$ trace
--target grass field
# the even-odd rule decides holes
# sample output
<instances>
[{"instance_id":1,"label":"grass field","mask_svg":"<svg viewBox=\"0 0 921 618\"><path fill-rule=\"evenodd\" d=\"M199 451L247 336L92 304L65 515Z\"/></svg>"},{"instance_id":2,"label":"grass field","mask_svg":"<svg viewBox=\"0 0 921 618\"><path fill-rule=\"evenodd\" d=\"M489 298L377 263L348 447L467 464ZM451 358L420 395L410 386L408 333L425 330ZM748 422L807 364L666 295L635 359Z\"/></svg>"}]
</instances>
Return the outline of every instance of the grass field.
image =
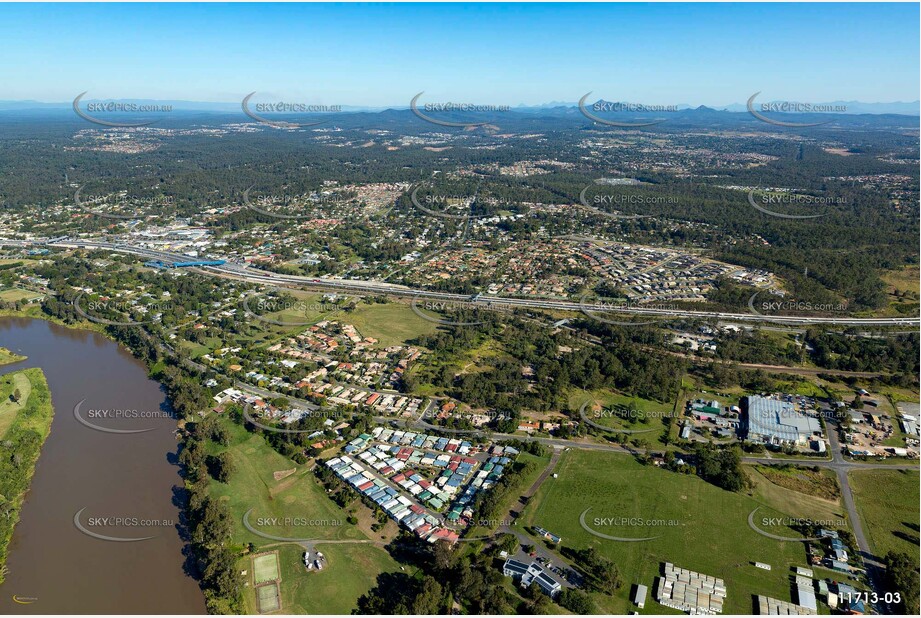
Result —
<instances>
[{"instance_id":1,"label":"grass field","mask_svg":"<svg viewBox=\"0 0 921 618\"><path fill-rule=\"evenodd\" d=\"M18 413L25 407L33 387L28 377L22 371L11 374L0 377L0 439L4 436L17 417ZM18 402L12 399L12 394L18 389L20 393L20 398Z\"/></svg>"},{"instance_id":2,"label":"grass field","mask_svg":"<svg viewBox=\"0 0 921 618\"><path fill-rule=\"evenodd\" d=\"M254 583L257 585L268 582L280 580L280 572L277 551L253 557L252 561L253 577Z\"/></svg>"},{"instance_id":3,"label":"grass field","mask_svg":"<svg viewBox=\"0 0 921 618\"><path fill-rule=\"evenodd\" d=\"M222 418L232 435L230 446L209 445L210 455L229 449L236 464L236 469L227 484L211 481L209 493L226 501L232 513L235 542L242 546L252 542L258 551L277 550L277 569L281 579L278 585L282 612L287 613L348 614L355 607L358 597L373 588L379 573L397 571L400 567L379 544L324 544L322 540L367 540L371 538L382 543L393 537L396 525L391 523L376 533L370 531L371 513L362 506L347 512L331 500L307 466L298 466L272 449L261 436L248 433L245 429ZM303 564L303 548L301 544L271 540L253 533L243 527L243 515L251 509L249 524L258 530L271 535L295 539L315 539L314 546L325 554L327 561L322 571L307 571ZM258 613L257 596L265 586L251 587L245 590L244 598L248 613ZM253 565L249 557L242 557L239 564L241 570L253 568L258 581L266 581L268 566ZM295 473L278 481L274 479L273 472L296 468ZM352 513L359 520L357 525L348 524L347 518ZM279 522L260 522L260 518Z\"/></svg>"},{"instance_id":4,"label":"grass field","mask_svg":"<svg viewBox=\"0 0 921 618\"><path fill-rule=\"evenodd\" d=\"M237 468L227 484L211 481L210 494L226 501L233 515L234 540L242 544L251 542L259 546L271 542L247 530L243 524L243 515L251 509L250 522L254 528L271 535L297 539L362 539L367 537L359 528L345 522L348 514L327 497L324 490L307 466L299 466L270 447L261 436L248 433L244 428L225 419L221 419L231 432L233 438L229 447L221 447L213 443L209 444L209 454L229 450ZM278 481L274 479L273 472L297 468L295 473ZM259 518L280 520L275 525L265 524L259 525ZM293 521L286 525L285 518Z\"/></svg>"},{"instance_id":5,"label":"grass field","mask_svg":"<svg viewBox=\"0 0 921 618\"><path fill-rule=\"evenodd\" d=\"M249 306L253 313L281 323L280 325L251 318L260 322L262 327L274 329L280 332L289 332L293 329L298 332L317 322L327 319L335 319L344 312L337 309L336 304L323 300L324 294L313 293L297 290L288 290L284 292L297 300L291 305L279 311L264 311L274 307L271 303L267 303L264 296L250 297Z\"/></svg>"},{"instance_id":6,"label":"grass field","mask_svg":"<svg viewBox=\"0 0 921 618\"><path fill-rule=\"evenodd\" d=\"M258 311L259 300L254 298L250 303L251 310L269 319L285 323L280 325L253 318L249 318L264 331L264 336L251 343L269 343L304 331L311 325L326 319L354 325L363 336L376 338L381 346L403 345L422 334L431 334L438 328L437 324L424 319L415 314L408 303L389 302L384 304L360 302L351 310L331 310L333 303L323 300L324 295L297 291L288 291L298 301L295 306L282 311L262 313ZM343 302L342 307L348 306L352 302Z\"/></svg>"},{"instance_id":7,"label":"grass field","mask_svg":"<svg viewBox=\"0 0 921 618\"><path fill-rule=\"evenodd\" d=\"M16 287L0 290L0 301L9 302L30 301L42 298L43 294L23 289Z\"/></svg>"},{"instance_id":8,"label":"grass field","mask_svg":"<svg viewBox=\"0 0 921 618\"><path fill-rule=\"evenodd\" d=\"M0 392L10 393L18 383L22 396L23 407L15 411L15 418L2 431L6 456L0 468L0 494L5 517L0 518L0 584L3 580L8 545L19 517L19 510L29 485L44 442L50 432L54 414L50 392L44 375L39 368L32 368L0 377ZM16 465L23 473L11 474L11 465Z\"/></svg>"},{"instance_id":9,"label":"grass field","mask_svg":"<svg viewBox=\"0 0 921 618\"><path fill-rule=\"evenodd\" d=\"M0 347L0 365L3 365L21 361L26 359L27 357L19 355L5 348Z\"/></svg>"},{"instance_id":10,"label":"grass field","mask_svg":"<svg viewBox=\"0 0 921 618\"><path fill-rule=\"evenodd\" d=\"M512 358L505 352L500 342L494 339L488 338L484 338L479 344L465 351L463 355L458 358L456 362L461 373L481 373L490 371L500 359L508 359Z\"/></svg>"},{"instance_id":11,"label":"grass field","mask_svg":"<svg viewBox=\"0 0 921 618\"><path fill-rule=\"evenodd\" d=\"M651 592L662 561L725 579L728 591L724 613L752 614L752 594L764 594L780 599L790 600L789 568L808 564L804 547L798 543L780 542L755 533L748 525L748 515L759 506L758 517L811 517L840 515L838 505L764 482L750 495L727 492L696 478L638 464L629 456L611 453L567 451L558 467L559 479L548 479L524 512L522 524L541 526L562 537L564 546L578 548L593 546L618 565L625 583L615 596L594 595L601 611L623 615L633 608L628 598L632 584L646 584ZM596 537L582 528L579 516L588 508L585 522L599 533L629 538L658 537L646 542L619 542ZM637 525L610 525L601 518L637 518L643 521ZM674 613L649 599L642 613ZM797 538L796 531L771 527L768 531ZM755 561L770 563L774 569L768 573L751 565Z\"/></svg>"},{"instance_id":12,"label":"grass field","mask_svg":"<svg viewBox=\"0 0 921 618\"><path fill-rule=\"evenodd\" d=\"M356 606L357 599L375 586L377 577L381 573L399 571L401 566L390 557L388 553L379 546L363 544L351 545L318 544L317 548L326 556L326 562L323 571L306 570L303 563L303 549L300 545L289 544L277 548L281 572L280 593L283 612L287 614L349 614ZM245 595L247 613L257 611L255 594L248 590Z\"/></svg>"},{"instance_id":13,"label":"grass field","mask_svg":"<svg viewBox=\"0 0 921 618\"><path fill-rule=\"evenodd\" d=\"M921 500L919 489L919 473L915 471L873 470L857 470L849 473L850 484L854 493L855 501L872 548L877 555L883 556L889 551L906 552L914 558L917 565L921 566L921 555L919 555L919 518L918 505Z\"/></svg>"},{"instance_id":14,"label":"grass field","mask_svg":"<svg viewBox=\"0 0 921 618\"><path fill-rule=\"evenodd\" d=\"M499 358L509 358L507 353L503 350L500 343L490 338L484 338L475 345L447 359L443 358L425 357L411 366L410 374L416 376L418 385L413 393L423 396L437 396L446 394L446 388L432 384L429 381L434 372L445 366L449 367L451 372L455 374L470 374L487 372L491 371ZM461 408L465 409L467 405L462 404ZM430 325L437 328L435 324Z\"/></svg>"},{"instance_id":15,"label":"grass field","mask_svg":"<svg viewBox=\"0 0 921 618\"><path fill-rule=\"evenodd\" d=\"M648 435L654 437L657 431L661 432L664 428L662 419L673 414L674 402L663 403L609 391L594 391L590 392L577 389L573 389L569 396L569 408L577 410L588 400L589 404L585 410L585 414L588 419L598 424L615 429L634 431L642 431L651 430ZM609 411L612 406L638 411L646 415L643 419L638 415L629 415L625 418L601 412L605 410Z\"/></svg>"},{"instance_id":16,"label":"grass field","mask_svg":"<svg viewBox=\"0 0 921 618\"><path fill-rule=\"evenodd\" d=\"M184 340L181 340L180 345L188 354L191 359L196 359L212 351L212 349L208 346Z\"/></svg>"},{"instance_id":17,"label":"grass field","mask_svg":"<svg viewBox=\"0 0 921 618\"><path fill-rule=\"evenodd\" d=\"M753 473L750 477L761 476L774 485L828 501L838 502L840 495L840 489L837 482L837 478L833 471L825 469L814 470L800 467L782 468L775 466L764 466L759 465L749 468Z\"/></svg>"},{"instance_id":18,"label":"grass field","mask_svg":"<svg viewBox=\"0 0 921 618\"><path fill-rule=\"evenodd\" d=\"M415 314L408 304L398 303L376 304L369 305L361 302L353 312L340 312L336 314L335 319L354 325L363 336L378 339L380 346L402 345L420 335L434 333L438 327L437 324L424 319Z\"/></svg>"},{"instance_id":19,"label":"grass field","mask_svg":"<svg viewBox=\"0 0 921 618\"><path fill-rule=\"evenodd\" d=\"M801 379L794 381L779 381L776 386L775 390L779 392L795 394L810 397L827 397L826 391L812 381L807 379Z\"/></svg>"},{"instance_id":20,"label":"grass field","mask_svg":"<svg viewBox=\"0 0 921 618\"><path fill-rule=\"evenodd\" d=\"M921 269L917 266L906 266L900 269L888 271L882 275L883 281L888 284L890 293L897 292L913 292L916 294L921 293L921 283L918 282L921 280Z\"/></svg>"}]
</instances>

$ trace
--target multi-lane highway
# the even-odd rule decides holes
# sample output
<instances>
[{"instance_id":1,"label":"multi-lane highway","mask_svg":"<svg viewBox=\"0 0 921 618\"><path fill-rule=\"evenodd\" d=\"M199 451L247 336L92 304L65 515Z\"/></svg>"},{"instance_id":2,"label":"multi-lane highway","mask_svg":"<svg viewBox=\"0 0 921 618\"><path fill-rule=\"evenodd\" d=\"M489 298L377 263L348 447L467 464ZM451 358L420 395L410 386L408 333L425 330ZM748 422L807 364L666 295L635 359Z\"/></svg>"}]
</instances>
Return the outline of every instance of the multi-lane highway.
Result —
<instances>
[{"instance_id":1,"label":"multi-lane highway","mask_svg":"<svg viewBox=\"0 0 921 618\"><path fill-rule=\"evenodd\" d=\"M921 317L857 318L853 317L805 316L778 316L741 313L634 307L544 299L505 298L483 295L471 297L467 295L416 289L381 281L375 281L308 277L268 272L233 263L223 265L201 267L196 270L210 275L236 278L259 284L282 286L299 286L371 294L384 294L412 298L425 298L471 307L511 309L518 308L545 309L596 314L610 313L667 318L716 319L732 322L798 325L817 324L841 326L902 326L921 327ZM110 250L140 256L151 260L174 261L188 261L188 256L149 249L125 243L102 240L56 239L46 244L54 247ZM0 239L0 244L23 245L25 241L11 241Z\"/></svg>"},{"instance_id":2,"label":"multi-lane highway","mask_svg":"<svg viewBox=\"0 0 921 618\"><path fill-rule=\"evenodd\" d=\"M921 327L921 317L858 318L852 317L760 315L753 313L716 312L665 308L653 308L543 299L508 298L483 295L474 296L409 288L402 285L378 281L307 277L281 274L259 270L235 263L228 263L220 266L206 266L195 269L202 273L245 280L253 283L278 286L300 286L370 294L385 294L410 298L426 298L471 307L506 309L523 308L556 310L597 314L611 313L660 318L718 319L726 322L769 323L792 325L820 324L838 326L888 327L895 326ZM149 249L125 243L100 240L56 239L45 244L53 247L109 250L167 262L188 260L189 256ZM0 245L24 246L38 242L0 239Z\"/></svg>"}]
</instances>

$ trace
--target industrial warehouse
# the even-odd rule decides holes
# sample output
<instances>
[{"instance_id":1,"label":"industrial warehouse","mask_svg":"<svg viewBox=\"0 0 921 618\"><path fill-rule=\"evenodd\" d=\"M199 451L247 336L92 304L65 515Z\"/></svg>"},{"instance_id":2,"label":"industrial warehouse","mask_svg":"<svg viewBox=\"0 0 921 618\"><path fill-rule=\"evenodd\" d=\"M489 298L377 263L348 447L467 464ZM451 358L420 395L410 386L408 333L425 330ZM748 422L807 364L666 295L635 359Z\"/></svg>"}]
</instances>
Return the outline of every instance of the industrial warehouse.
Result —
<instances>
[{"instance_id":1,"label":"industrial warehouse","mask_svg":"<svg viewBox=\"0 0 921 618\"><path fill-rule=\"evenodd\" d=\"M799 411L791 396L777 396L773 397L751 396L742 400L747 422L747 440L761 442L775 446L789 445L794 446L805 446L815 437L822 435L822 428L819 419L806 413L805 408L801 403Z\"/></svg>"}]
</instances>

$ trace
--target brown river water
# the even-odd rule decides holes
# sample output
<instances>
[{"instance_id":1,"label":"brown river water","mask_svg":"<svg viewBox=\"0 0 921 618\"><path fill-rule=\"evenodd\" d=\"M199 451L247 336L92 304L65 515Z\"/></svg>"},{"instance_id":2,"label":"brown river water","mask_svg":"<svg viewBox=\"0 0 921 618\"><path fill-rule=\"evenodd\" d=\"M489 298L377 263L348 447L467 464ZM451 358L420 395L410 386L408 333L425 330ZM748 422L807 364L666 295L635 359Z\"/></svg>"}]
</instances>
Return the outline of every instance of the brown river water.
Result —
<instances>
[{"instance_id":1,"label":"brown river water","mask_svg":"<svg viewBox=\"0 0 921 618\"><path fill-rule=\"evenodd\" d=\"M195 580L186 574L176 494L181 482L176 461L175 420L169 417L167 400L158 383L146 377L146 367L122 347L95 333L64 328L38 319L0 318L0 345L29 358L24 362L0 366L0 375L28 367L41 367L49 383L55 414L50 434L44 445L10 547L6 580L0 587L0 613L204 614L204 598ZM148 430L141 433L111 433L83 425L74 415L77 404L80 417L101 429Z\"/></svg>"}]
</instances>

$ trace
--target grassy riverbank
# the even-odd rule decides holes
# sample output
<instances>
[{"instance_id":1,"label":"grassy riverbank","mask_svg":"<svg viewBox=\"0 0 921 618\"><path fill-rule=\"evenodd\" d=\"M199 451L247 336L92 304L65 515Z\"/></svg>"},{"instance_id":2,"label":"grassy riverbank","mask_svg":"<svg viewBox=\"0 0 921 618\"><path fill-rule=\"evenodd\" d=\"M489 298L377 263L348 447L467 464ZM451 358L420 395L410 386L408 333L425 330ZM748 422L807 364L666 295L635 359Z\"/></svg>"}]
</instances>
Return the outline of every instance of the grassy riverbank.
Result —
<instances>
[{"instance_id":1,"label":"grassy riverbank","mask_svg":"<svg viewBox=\"0 0 921 618\"><path fill-rule=\"evenodd\" d=\"M214 421L226 430L228 439L226 446L210 440L205 446L206 456L229 455L234 464L233 471L225 482L208 478L208 495L227 505L234 553L252 543L254 554L278 550L281 577L278 586L282 612L296 614L314 613L347 614L355 608L358 598L370 591L381 574L400 572L400 566L383 547L398 533L393 521L375 532L371 527L375 522L371 512L351 493L352 503L343 507L334 502L313 474L313 464L299 465L275 451L261 435L254 434L225 417L217 417ZM247 571L246 584L241 590L246 613L258 613L251 555L248 551L237 558L237 571ZM306 570L303 561L305 547L323 552L327 559L323 570ZM250 526L258 532L290 539L313 539L309 542L283 541L267 538L248 529L243 522L248 513Z\"/></svg>"},{"instance_id":2,"label":"grassy riverbank","mask_svg":"<svg viewBox=\"0 0 921 618\"><path fill-rule=\"evenodd\" d=\"M0 376L0 437L9 456L0 458L0 515L0 572L0 582L4 580L7 550L15 526L19 519L19 512L30 483L42 446L50 431L53 414L50 392L44 375L40 369L34 368Z\"/></svg>"},{"instance_id":3,"label":"grassy riverbank","mask_svg":"<svg viewBox=\"0 0 921 618\"><path fill-rule=\"evenodd\" d=\"M13 363L19 362L26 359L27 357L17 354L11 351L6 348L0 347L0 366Z\"/></svg>"},{"instance_id":4,"label":"grassy riverbank","mask_svg":"<svg viewBox=\"0 0 921 618\"><path fill-rule=\"evenodd\" d=\"M26 318L41 319L58 325L77 330L89 330L106 335L105 325L83 319L81 320L69 322L45 312L40 304L32 304L26 306L19 310L11 308L0 309L0 317Z\"/></svg>"}]
</instances>

